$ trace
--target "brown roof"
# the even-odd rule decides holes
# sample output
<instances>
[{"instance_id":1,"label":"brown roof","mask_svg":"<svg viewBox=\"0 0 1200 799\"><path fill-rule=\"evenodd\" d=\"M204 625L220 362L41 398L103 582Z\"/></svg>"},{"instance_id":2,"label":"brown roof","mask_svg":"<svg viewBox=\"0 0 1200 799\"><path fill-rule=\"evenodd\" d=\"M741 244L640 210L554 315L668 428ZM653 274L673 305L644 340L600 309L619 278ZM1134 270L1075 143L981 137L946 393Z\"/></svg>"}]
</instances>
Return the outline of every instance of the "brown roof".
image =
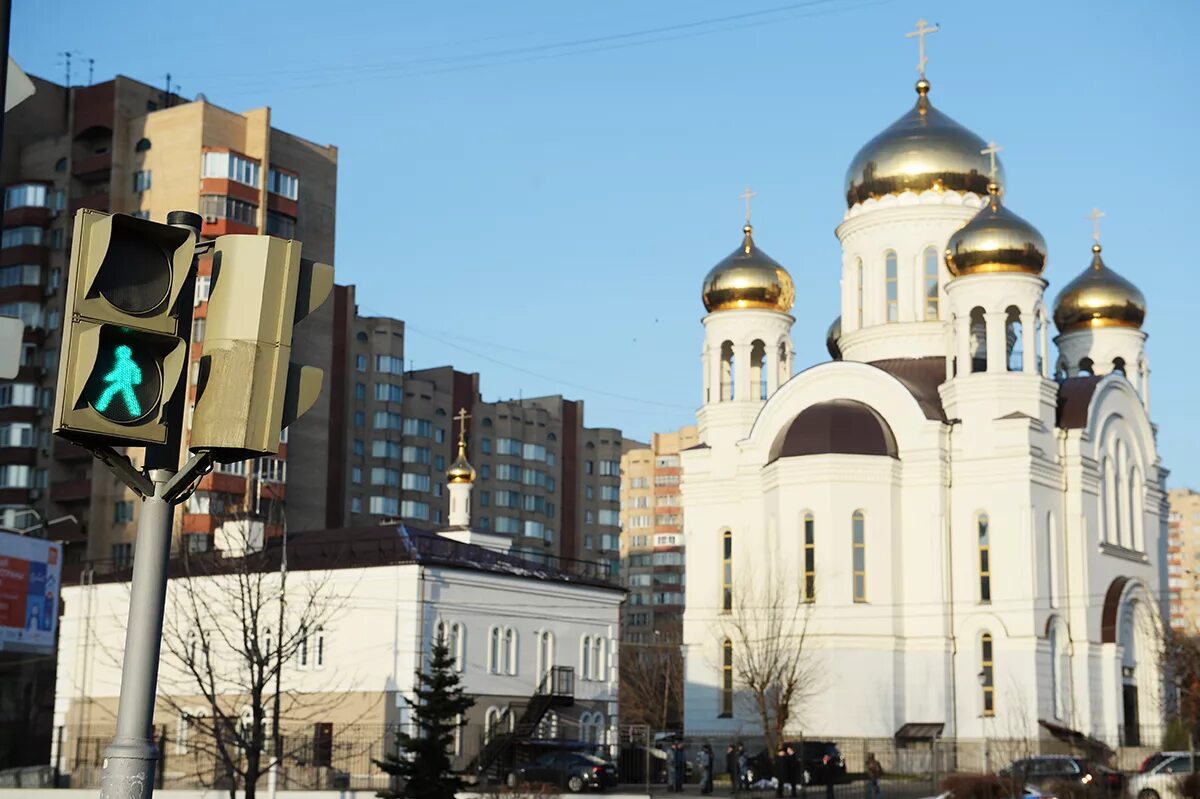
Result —
<instances>
[{"instance_id":1,"label":"brown roof","mask_svg":"<svg viewBox=\"0 0 1200 799\"><path fill-rule=\"evenodd\" d=\"M898 457L894 435L884 419L872 408L860 402L846 399L838 399L815 404L802 411L789 425L785 433L773 446L770 461L786 457L835 453Z\"/></svg>"},{"instance_id":2,"label":"brown roof","mask_svg":"<svg viewBox=\"0 0 1200 799\"><path fill-rule=\"evenodd\" d=\"M945 380L945 358L937 356L916 358L897 358L874 361L869 364L890 374L905 386L917 401L926 418L932 420L947 421L938 388Z\"/></svg>"},{"instance_id":3,"label":"brown roof","mask_svg":"<svg viewBox=\"0 0 1200 799\"><path fill-rule=\"evenodd\" d=\"M1086 376L1065 379L1059 383L1057 410L1057 427L1064 429L1080 429L1086 426L1088 409L1096 387L1102 378L1098 376Z\"/></svg>"}]
</instances>

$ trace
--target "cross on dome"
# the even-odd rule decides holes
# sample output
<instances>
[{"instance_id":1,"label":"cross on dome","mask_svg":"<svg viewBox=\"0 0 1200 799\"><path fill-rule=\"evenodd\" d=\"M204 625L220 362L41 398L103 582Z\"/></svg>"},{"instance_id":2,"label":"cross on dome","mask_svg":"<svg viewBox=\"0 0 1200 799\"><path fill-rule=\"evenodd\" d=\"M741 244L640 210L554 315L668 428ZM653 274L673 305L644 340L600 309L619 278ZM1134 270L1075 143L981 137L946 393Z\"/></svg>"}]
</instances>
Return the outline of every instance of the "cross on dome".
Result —
<instances>
[{"instance_id":1,"label":"cross on dome","mask_svg":"<svg viewBox=\"0 0 1200 799\"><path fill-rule=\"evenodd\" d=\"M916 25L916 29L905 34L906 38L917 38L919 47L918 72L921 79L925 78L925 67L927 63L927 59L925 55L925 37L940 30L940 26L937 23L929 27L924 19L919 19Z\"/></svg>"},{"instance_id":2,"label":"cross on dome","mask_svg":"<svg viewBox=\"0 0 1200 799\"><path fill-rule=\"evenodd\" d=\"M990 141L987 146L980 151L981 154L989 156L990 161L989 176L991 181L995 184L997 176L997 161L996 157L999 152L1003 151L1004 148L1000 146L994 141Z\"/></svg>"},{"instance_id":3,"label":"cross on dome","mask_svg":"<svg viewBox=\"0 0 1200 799\"><path fill-rule=\"evenodd\" d=\"M751 201L757 194L751 190L751 188L747 186L739 196L745 201L745 221L748 226L751 220Z\"/></svg>"},{"instance_id":4,"label":"cross on dome","mask_svg":"<svg viewBox=\"0 0 1200 799\"><path fill-rule=\"evenodd\" d=\"M1093 237L1095 242L1099 244L1100 236L1100 227L1099 223L1100 219L1106 217L1106 213L1101 211L1097 208L1093 208L1093 210L1088 214L1087 218L1091 219L1093 223Z\"/></svg>"},{"instance_id":5,"label":"cross on dome","mask_svg":"<svg viewBox=\"0 0 1200 799\"><path fill-rule=\"evenodd\" d=\"M455 415L454 419L458 422L460 427L459 434L459 444L460 450L465 447L465 426L466 422L470 417L465 408L460 408L460 411Z\"/></svg>"}]
</instances>

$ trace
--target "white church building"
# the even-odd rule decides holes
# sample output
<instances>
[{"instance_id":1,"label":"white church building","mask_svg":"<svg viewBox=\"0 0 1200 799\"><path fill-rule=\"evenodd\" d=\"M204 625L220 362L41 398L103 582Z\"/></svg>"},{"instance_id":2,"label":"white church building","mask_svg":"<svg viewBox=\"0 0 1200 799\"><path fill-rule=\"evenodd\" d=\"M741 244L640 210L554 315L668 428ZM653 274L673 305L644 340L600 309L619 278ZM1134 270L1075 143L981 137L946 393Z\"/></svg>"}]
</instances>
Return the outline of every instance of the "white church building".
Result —
<instances>
[{"instance_id":1,"label":"white church building","mask_svg":"<svg viewBox=\"0 0 1200 799\"><path fill-rule=\"evenodd\" d=\"M1037 738L1047 725L1075 730L1110 743L1158 743L1165 689L1157 663L1166 519L1164 477L1150 415L1144 296L1103 262L1097 236L1089 265L1050 302L1043 276L1047 247L1038 231L1003 204L1004 171L986 142L935 108L922 73L915 106L857 152L846 173L845 216L836 231L842 247L840 316L829 332L830 361L795 370L791 334L794 287L788 271L758 248L748 219L742 244L704 280L703 397L697 415L701 444L683 453L683 498L688 586L684 624L686 663L685 726L690 733L754 733L760 726L735 665L733 622L744 604L765 628L765 606L755 603L767 581L785 580L798 604L792 640L802 640L818 675L787 731L826 737L891 737L907 723L942 725L942 736ZM1088 264L1085 244L1071 258Z\"/></svg>"}]
</instances>

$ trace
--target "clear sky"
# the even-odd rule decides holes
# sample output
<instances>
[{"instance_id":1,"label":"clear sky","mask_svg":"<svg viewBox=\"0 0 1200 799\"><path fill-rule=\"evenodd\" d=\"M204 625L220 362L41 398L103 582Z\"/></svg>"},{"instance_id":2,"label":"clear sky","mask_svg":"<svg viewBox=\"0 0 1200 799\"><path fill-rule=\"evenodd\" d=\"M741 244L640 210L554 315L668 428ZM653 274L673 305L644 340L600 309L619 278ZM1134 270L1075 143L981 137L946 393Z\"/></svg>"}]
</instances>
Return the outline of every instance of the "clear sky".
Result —
<instances>
[{"instance_id":1,"label":"clear sky","mask_svg":"<svg viewBox=\"0 0 1200 799\"><path fill-rule=\"evenodd\" d=\"M1048 240L1050 296L1090 262L1090 208L1107 211L1102 230L1106 263L1138 284L1147 296L1153 410L1170 485L1200 486L1200 413L1196 401L1200 304L1195 203L1200 121L1200 5L1193 2L961 2L894 0L529 0L161 2L15 0L11 53L30 73L63 80L62 50L93 58L97 82L119 73L159 85L168 71L181 90L238 111L269 104L276 127L339 148L337 280L358 285L360 313L400 317L409 324L407 356L417 368L445 364L481 372L484 398L561 393L586 400L588 424L618 426L634 439L692 422L700 394L701 280L740 240L742 186L754 187L756 240L797 279L794 337L800 367L826 359L823 333L838 311L839 247L833 231L843 215L842 178L855 150L912 105L916 44L903 36L921 16L942 28L928 40L931 98L940 109L1004 149L1008 205L1037 226ZM75 81L87 82L87 64L75 57Z\"/></svg>"}]
</instances>

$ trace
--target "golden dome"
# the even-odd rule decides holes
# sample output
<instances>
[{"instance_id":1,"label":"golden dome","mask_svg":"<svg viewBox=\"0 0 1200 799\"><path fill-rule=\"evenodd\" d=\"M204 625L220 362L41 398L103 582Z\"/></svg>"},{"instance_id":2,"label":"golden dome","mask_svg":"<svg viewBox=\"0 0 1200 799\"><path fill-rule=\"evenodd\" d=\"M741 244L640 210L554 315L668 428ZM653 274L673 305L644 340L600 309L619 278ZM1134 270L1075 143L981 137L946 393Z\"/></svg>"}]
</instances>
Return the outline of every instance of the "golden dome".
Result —
<instances>
[{"instance_id":1,"label":"golden dome","mask_svg":"<svg viewBox=\"0 0 1200 799\"><path fill-rule=\"evenodd\" d=\"M709 312L732 309L758 308L786 312L792 308L794 300L794 283L784 268L756 246L752 238L752 227L748 222L744 228L744 241L740 247L710 270L704 281L702 292L703 303Z\"/></svg>"},{"instance_id":2,"label":"golden dome","mask_svg":"<svg viewBox=\"0 0 1200 799\"><path fill-rule=\"evenodd\" d=\"M843 356L840 347L840 340L842 332L842 318L840 314L833 321L827 330L826 343L827 350L833 360L842 360Z\"/></svg>"},{"instance_id":3,"label":"golden dome","mask_svg":"<svg viewBox=\"0 0 1200 799\"><path fill-rule=\"evenodd\" d=\"M990 202L965 225L952 235L947 244L945 259L950 272L956 276L981 273L1018 272L1041 274L1045 264L1047 247L1044 238L1032 225L1005 207L1001 201L999 187L994 183L989 186Z\"/></svg>"},{"instance_id":4,"label":"golden dome","mask_svg":"<svg viewBox=\"0 0 1200 799\"><path fill-rule=\"evenodd\" d=\"M476 472L467 459L463 444L460 442L457 458L452 463L447 471L446 475L448 483L474 483L476 476Z\"/></svg>"},{"instance_id":5,"label":"golden dome","mask_svg":"<svg viewBox=\"0 0 1200 799\"><path fill-rule=\"evenodd\" d=\"M845 178L847 204L851 207L867 199L909 191L919 193L926 190L972 192L983 196L989 183L989 157L980 152L987 146L982 139L933 107L928 98L929 84L923 77L916 85L918 100L914 107L861 148L852 161ZM997 165L997 184L1004 185L1002 166Z\"/></svg>"},{"instance_id":6,"label":"golden dome","mask_svg":"<svg viewBox=\"0 0 1200 799\"><path fill-rule=\"evenodd\" d=\"M1136 286L1105 265L1100 255L1101 247L1097 242L1092 248L1094 255L1090 266L1081 274L1067 284L1057 298L1054 313L1054 321L1059 331L1064 333L1082 329L1106 327L1123 327L1140 328L1145 318L1146 302L1143 294Z\"/></svg>"}]
</instances>

